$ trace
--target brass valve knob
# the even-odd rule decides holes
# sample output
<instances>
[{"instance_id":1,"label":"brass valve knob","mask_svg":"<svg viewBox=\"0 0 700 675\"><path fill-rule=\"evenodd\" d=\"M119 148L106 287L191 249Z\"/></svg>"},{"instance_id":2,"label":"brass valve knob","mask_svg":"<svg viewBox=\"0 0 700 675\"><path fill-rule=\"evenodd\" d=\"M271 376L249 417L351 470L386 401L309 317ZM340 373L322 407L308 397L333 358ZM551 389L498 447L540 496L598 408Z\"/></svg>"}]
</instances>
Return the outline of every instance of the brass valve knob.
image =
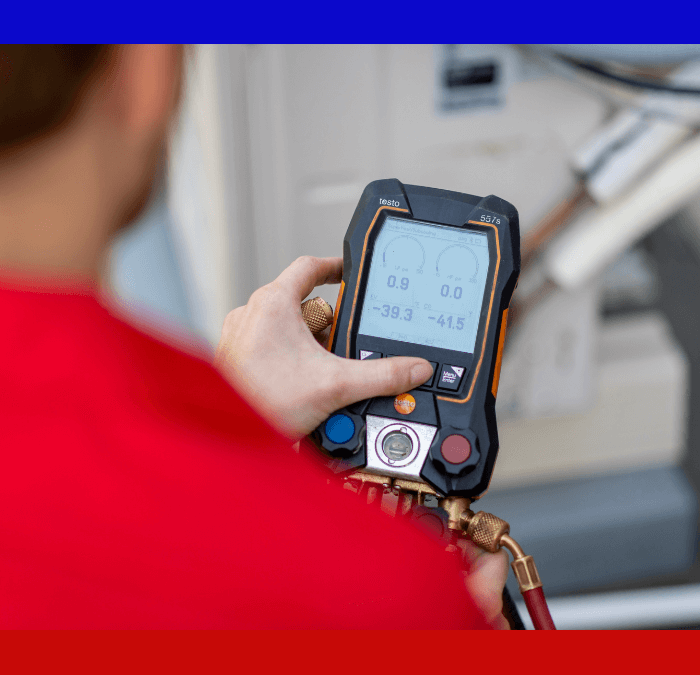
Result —
<instances>
[{"instance_id":1,"label":"brass valve knob","mask_svg":"<svg viewBox=\"0 0 700 675\"><path fill-rule=\"evenodd\" d=\"M306 300L301 306L302 317L309 328L314 335L321 332L333 322L333 309L327 302L320 297Z\"/></svg>"}]
</instances>

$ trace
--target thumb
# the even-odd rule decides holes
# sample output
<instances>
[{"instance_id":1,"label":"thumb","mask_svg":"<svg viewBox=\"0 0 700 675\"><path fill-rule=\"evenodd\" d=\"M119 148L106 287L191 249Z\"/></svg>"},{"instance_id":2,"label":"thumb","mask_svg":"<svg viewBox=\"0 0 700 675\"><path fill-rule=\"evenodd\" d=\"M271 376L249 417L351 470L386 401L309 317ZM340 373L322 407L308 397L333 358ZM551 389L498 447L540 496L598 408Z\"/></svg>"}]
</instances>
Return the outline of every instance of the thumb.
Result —
<instances>
[{"instance_id":1,"label":"thumb","mask_svg":"<svg viewBox=\"0 0 700 675\"><path fill-rule=\"evenodd\" d=\"M404 393L426 382L432 375L433 369L430 363L424 359L411 357L392 357L365 361L350 359L344 359L343 374L338 380L338 407L342 407L361 400L381 396L388 396Z\"/></svg>"}]
</instances>

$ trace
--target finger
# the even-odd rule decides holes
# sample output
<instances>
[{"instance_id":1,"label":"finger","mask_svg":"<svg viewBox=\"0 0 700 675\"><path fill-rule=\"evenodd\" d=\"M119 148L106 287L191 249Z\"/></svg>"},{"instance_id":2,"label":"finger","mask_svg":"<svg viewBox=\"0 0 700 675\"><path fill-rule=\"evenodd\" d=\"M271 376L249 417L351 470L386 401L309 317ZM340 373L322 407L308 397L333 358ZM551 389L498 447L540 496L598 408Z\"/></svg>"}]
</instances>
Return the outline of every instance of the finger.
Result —
<instances>
[{"instance_id":1,"label":"finger","mask_svg":"<svg viewBox=\"0 0 700 675\"><path fill-rule=\"evenodd\" d=\"M318 258L304 255L296 260L279 275L275 281L294 296L300 302L313 291L315 287L326 284L341 283L343 259L338 257Z\"/></svg>"},{"instance_id":2,"label":"finger","mask_svg":"<svg viewBox=\"0 0 700 675\"><path fill-rule=\"evenodd\" d=\"M500 586L499 591L499 597L507 580L509 567L509 560L507 552L502 549L495 553L491 553L478 549L479 553L471 559L471 563L470 572L476 579L490 581L489 586L492 587Z\"/></svg>"},{"instance_id":3,"label":"finger","mask_svg":"<svg viewBox=\"0 0 700 675\"><path fill-rule=\"evenodd\" d=\"M325 349L327 348L328 341L330 334L331 326L329 325L323 330L318 333L314 334L314 337L319 344Z\"/></svg>"},{"instance_id":4,"label":"finger","mask_svg":"<svg viewBox=\"0 0 700 675\"><path fill-rule=\"evenodd\" d=\"M343 359L341 375L336 378L336 404L340 407L365 399L380 396L388 396L404 393L424 383L432 376L433 370L429 362L423 359L410 357L393 357L366 361L351 359Z\"/></svg>"},{"instance_id":5,"label":"finger","mask_svg":"<svg viewBox=\"0 0 700 675\"><path fill-rule=\"evenodd\" d=\"M510 630L511 626L505 616L501 613L492 620L491 623L492 627L496 630Z\"/></svg>"},{"instance_id":6,"label":"finger","mask_svg":"<svg viewBox=\"0 0 700 675\"><path fill-rule=\"evenodd\" d=\"M508 556L504 550L496 553L483 552L472 560L471 570L467 579L467 585L474 599L489 621L495 621L503 612L503 590L505 586L508 574Z\"/></svg>"}]
</instances>

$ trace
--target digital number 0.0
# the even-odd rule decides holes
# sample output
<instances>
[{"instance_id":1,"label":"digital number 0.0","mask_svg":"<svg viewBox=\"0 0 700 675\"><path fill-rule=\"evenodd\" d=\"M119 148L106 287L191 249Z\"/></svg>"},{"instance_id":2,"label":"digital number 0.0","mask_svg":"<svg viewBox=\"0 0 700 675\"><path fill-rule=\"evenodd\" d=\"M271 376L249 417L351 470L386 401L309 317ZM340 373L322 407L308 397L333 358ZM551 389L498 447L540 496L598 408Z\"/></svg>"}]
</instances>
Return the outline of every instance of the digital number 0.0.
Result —
<instances>
[{"instance_id":1,"label":"digital number 0.0","mask_svg":"<svg viewBox=\"0 0 700 675\"><path fill-rule=\"evenodd\" d=\"M454 287L452 294L453 299L461 299L463 291L462 287ZM446 284L441 287L441 295L444 297L450 297L450 286Z\"/></svg>"}]
</instances>

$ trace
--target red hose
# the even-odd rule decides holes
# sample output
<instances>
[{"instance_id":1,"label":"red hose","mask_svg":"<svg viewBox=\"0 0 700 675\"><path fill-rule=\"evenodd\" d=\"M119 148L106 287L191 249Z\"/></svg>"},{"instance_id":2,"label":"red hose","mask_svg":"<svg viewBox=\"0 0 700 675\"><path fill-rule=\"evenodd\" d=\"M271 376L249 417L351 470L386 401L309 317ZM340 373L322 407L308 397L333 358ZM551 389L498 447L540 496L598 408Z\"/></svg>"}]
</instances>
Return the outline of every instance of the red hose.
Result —
<instances>
[{"instance_id":1,"label":"red hose","mask_svg":"<svg viewBox=\"0 0 700 675\"><path fill-rule=\"evenodd\" d=\"M556 630L556 629L547 605L542 588L539 587L522 593L523 597L534 626L535 630Z\"/></svg>"}]
</instances>

